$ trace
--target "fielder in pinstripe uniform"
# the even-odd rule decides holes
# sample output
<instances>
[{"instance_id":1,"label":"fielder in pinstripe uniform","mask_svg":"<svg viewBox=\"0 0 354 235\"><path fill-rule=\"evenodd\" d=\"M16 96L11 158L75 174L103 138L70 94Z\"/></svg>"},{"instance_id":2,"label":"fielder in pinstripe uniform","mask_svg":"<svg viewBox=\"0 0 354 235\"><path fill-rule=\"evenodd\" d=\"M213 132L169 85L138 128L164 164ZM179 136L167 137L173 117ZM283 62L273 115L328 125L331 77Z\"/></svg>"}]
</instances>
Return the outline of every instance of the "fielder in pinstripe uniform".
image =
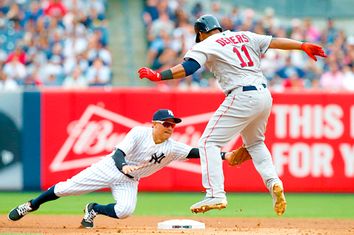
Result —
<instances>
[{"instance_id":1,"label":"fielder in pinstripe uniform","mask_svg":"<svg viewBox=\"0 0 354 235\"><path fill-rule=\"evenodd\" d=\"M138 183L140 178L151 175L170 163L175 160L185 160L191 158L199 158L199 152L197 148L193 148L183 143L175 141L170 138L176 124L181 122L180 118L175 117L171 110L161 109L154 113L151 127L138 126L133 128L111 154L103 158L98 162L85 169L66 181L59 182L35 198L11 210L8 215L8 218L13 221L19 220L28 213L36 210L44 203L65 196L82 194L95 191L104 188L110 188L116 203L105 205L94 203L88 203L85 208L85 213L80 225L86 228L92 228L94 218L99 214L105 215L113 218L122 219L126 218L132 214L135 209L137 198ZM221 153L221 158L229 160L232 153Z\"/></svg>"}]
</instances>

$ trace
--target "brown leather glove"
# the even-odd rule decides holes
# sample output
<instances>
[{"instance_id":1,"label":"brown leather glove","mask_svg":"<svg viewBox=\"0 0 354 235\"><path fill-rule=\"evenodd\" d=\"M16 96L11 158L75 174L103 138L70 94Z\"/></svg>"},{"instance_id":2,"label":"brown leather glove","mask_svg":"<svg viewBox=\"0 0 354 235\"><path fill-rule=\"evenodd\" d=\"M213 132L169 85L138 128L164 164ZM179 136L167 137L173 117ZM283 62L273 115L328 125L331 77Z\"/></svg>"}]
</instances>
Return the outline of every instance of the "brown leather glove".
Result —
<instances>
[{"instance_id":1,"label":"brown leather glove","mask_svg":"<svg viewBox=\"0 0 354 235\"><path fill-rule=\"evenodd\" d=\"M246 148L243 145L237 149L232 151L230 156L225 160L227 160L229 165L232 166L238 166L242 164L244 162L253 158L251 156L249 153Z\"/></svg>"}]
</instances>

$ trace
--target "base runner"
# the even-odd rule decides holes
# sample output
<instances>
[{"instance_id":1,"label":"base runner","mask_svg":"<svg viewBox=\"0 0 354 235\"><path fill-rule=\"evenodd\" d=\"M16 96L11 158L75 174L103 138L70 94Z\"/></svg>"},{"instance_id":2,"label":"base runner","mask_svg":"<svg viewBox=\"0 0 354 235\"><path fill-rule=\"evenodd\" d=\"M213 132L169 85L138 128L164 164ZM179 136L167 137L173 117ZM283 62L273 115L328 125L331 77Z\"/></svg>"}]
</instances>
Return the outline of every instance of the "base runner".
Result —
<instances>
[{"instance_id":1,"label":"base runner","mask_svg":"<svg viewBox=\"0 0 354 235\"><path fill-rule=\"evenodd\" d=\"M316 56L327 57L321 47L311 43L298 41L286 38L273 38L267 35L261 35L246 31L233 32L228 30L223 31L216 17L209 15L204 15L197 19L194 25L196 36L196 43L184 56L184 62L164 71L158 72L146 67L140 68L138 72L141 79L146 78L152 81L157 81L183 78L192 74L204 65L213 73L225 95L225 99L209 121L199 142L199 146L202 171L202 183L206 190L206 197L190 207L191 211L196 213L205 212L205 208L215 208L226 207L227 203L226 194L224 190L224 178L222 166L222 162L218 156L221 148L225 145L236 135L241 135L243 142L251 157L254 165L273 198L274 209L277 215L281 215L285 212L286 206L283 185L277 174L269 151L264 142L266 128L272 105L272 98L267 86L267 81L261 70L261 57L268 49L303 50L308 56L316 61Z\"/></svg>"}]
</instances>

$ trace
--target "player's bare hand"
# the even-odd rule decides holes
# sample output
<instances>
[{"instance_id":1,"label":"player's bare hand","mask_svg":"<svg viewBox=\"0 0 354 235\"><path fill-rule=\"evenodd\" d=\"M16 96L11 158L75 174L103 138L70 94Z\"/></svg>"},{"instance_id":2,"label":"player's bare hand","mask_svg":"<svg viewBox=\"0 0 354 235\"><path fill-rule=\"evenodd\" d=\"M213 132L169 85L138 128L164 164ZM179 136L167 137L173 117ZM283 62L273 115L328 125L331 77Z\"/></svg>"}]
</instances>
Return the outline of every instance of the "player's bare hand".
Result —
<instances>
[{"instance_id":1,"label":"player's bare hand","mask_svg":"<svg viewBox=\"0 0 354 235\"><path fill-rule=\"evenodd\" d=\"M146 78L150 80L151 81L161 81L161 74L158 72L146 67L143 67L138 70L138 71L140 79Z\"/></svg>"},{"instance_id":2,"label":"player's bare hand","mask_svg":"<svg viewBox=\"0 0 354 235\"><path fill-rule=\"evenodd\" d=\"M327 56L323 50L321 46L315 44L304 42L303 44L302 42L301 48L309 57L316 61L317 61L317 58L315 56L327 57Z\"/></svg>"},{"instance_id":3,"label":"player's bare hand","mask_svg":"<svg viewBox=\"0 0 354 235\"><path fill-rule=\"evenodd\" d=\"M127 165L126 165L122 167L122 170L124 174L128 174L133 172L142 167L137 166Z\"/></svg>"}]
</instances>

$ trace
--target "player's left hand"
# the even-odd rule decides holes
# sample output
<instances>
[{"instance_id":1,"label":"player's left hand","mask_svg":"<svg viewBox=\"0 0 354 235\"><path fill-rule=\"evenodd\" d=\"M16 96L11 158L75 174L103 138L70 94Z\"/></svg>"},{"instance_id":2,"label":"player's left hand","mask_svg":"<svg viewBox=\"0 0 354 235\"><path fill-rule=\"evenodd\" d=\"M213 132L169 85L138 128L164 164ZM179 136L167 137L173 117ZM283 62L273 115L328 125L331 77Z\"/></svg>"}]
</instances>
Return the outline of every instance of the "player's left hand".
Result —
<instances>
[{"instance_id":1,"label":"player's left hand","mask_svg":"<svg viewBox=\"0 0 354 235\"><path fill-rule=\"evenodd\" d=\"M306 42L304 42L303 44L302 42L301 48L309 57L316 61L317 61L317 58L315 56L327 57L327 56L323 50L321 46L314 44Z\"/></svg>"},{"instance_id":2,"label":"player's left hand","mask_svg":"<svg viewBox=\"0 0 354 235\"><path fill-rule=\"evenodd\" d=\"M242 146L237 149L232 151L232 152L226 154L225 156L225 160L227 160L228 164L231 166L238 166L242 164L244 162L253 158L251 156L245 147L243 146Z\"/></svg>"},{"instance_id":3,"label":"player's left hand","mask_svg":"<svg viewBox=\"0 0 354 235\"><path fill-rule=\"evenodd\" d=\"M151 81L161 81L161 74L158 72L146 67L143 67L138 70L138 71L140 79L146 78L150 80Z\"/></svg>"}]
</instances>

